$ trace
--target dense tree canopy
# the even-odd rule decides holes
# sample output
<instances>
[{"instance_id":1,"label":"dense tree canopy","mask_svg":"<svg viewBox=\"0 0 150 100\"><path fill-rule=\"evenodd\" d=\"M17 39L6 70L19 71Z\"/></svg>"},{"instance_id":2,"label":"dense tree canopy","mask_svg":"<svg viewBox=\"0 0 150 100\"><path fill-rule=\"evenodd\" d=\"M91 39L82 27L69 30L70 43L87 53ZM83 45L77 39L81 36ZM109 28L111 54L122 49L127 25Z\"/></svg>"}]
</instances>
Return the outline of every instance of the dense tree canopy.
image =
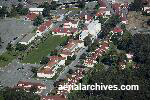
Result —
<instances>
[{"instance_id":1,"label":"dense tree canopy","mask_svg":"<svg viewBox=\"0 0 150 100\"><path fill-rule=\"evenodd\" d=\"M150 100L150 57L150 45L149 47L150 41L150 35L148 34L137 34L133 36L130 36L130 40L129 37L129 35L124 37L125 40L123 44L131 45L130 48L130 52L134 53L134 60L137 64L136 66L137 68L130 67L123 70L120 70L116 67L112 67L107 70L100 70L101 66L99 63L97 67L96 67L81 80L82 84L92 84L90 85L97 83L99 84L104 83L105 85L109 84L108 85L112 84L113 85L139 85L139 90L121 91L104 91L106 90L100 91L94 91L90 90L84 91L73 91L68 95L68 99L71 100L114 100ZM124 59L123 56L119 56L118 60L119 59ZM128 48L128 46L125 46L125 48ZM132 41L130 42L128 42L128 40Z\"/></svg>"},{"instance_id":2,"label":"dense tree canopy","mask_svg":"<svg viewBox=\"0 0 150 100\"><path fill-rule=\"evenodd\" d=\"M39 16L34 20L33 25L35 26L37 26L41 25L44 21L42 17L43 16Z\"/></svg>"},{"instance_id":3,"label":"dense tree canopy","mask_svg":"<svg viewBox=\"0 0 150 100\"><path fill-rule=\"evenodd\" d=\"M32 93L33 92L26 92L23 90L19 89L5 88L4 89L0 91L0 100L40 100L40 96L37 95Z\"/></svg>"}]
</instances>

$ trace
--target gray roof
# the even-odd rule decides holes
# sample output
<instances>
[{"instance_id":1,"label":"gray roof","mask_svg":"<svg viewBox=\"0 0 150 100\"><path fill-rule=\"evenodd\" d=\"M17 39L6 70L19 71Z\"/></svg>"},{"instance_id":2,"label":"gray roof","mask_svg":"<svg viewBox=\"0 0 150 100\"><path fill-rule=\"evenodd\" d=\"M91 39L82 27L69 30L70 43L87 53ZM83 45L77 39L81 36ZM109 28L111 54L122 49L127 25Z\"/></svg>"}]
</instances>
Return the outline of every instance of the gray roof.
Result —
<instances>
[{"instance_id":1,"label":"gray roof","mask_svg":"<svg viewBox=\"0 0 150 100\"><path fill-rule=\"evenodd\" d=\"M29 33L19 42L24 42L28 43L29 40L34 36L35 36L36 33Z\"/></svg>"}]
</instances>

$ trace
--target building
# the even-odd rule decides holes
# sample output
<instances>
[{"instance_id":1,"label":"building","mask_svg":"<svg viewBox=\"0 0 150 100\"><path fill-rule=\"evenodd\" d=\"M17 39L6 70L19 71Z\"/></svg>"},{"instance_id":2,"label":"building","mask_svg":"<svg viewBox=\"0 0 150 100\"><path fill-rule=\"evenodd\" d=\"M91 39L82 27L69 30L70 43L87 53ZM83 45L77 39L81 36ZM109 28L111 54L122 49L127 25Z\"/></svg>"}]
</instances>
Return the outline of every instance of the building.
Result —
<instances>
[{"instance_id":1,"label":"building","mask_svg":"<svg viewBox=\"0 0 150 100\"><path fill-rule=\"evenodd\" d=\"M77 50L83 47L84 47L84 43L83 42L79 40L75 40L71 39L72 40L69 40L67 45L65 46L64 46L63 50L60 51L60 55L63 57L67 58L69 56L73 56Z\"/></svg>"},{"instance_id":2,"label":"building","mask_svg":"<svg viewBox=\"0 0 150 100\"><path fill-rule=\"evenodd\" d=\"M28 92L29 92L32 87L37 89L38 90L34 93L36 93L40 94L45 88L46 90L46 86L45 85L40 83L36 83L24 81L20 81L16 84L18 85L14 87L17 88L19 88L23 89Z\"/></svg>"},{"instance_id":3,"label":"building","mask_svg":"<svg viewBox=\"0 0 150 100\"><path fill-rule=\"evenodd\" d=\"M38 28L36 32L37 34L37 36L43 36L41 35L49 30L47 29L50 29L51 28L53 24L52 24L51 20L46 20L48 21L43 21L45 22L41 24Z\"/></svg>"},{"instance_id":4,"label":"building","mask_svg":"<svg viewBox=\"0 0 150 100\"><path fill-rule=\"evenodd\" d=\"M43 96L42 95L41 100L68 100L64 98L66 97L62 96L58 96L54 95L56 96Z\"/></svg>"},{"instance_id":5,"label":"building","mask_svg":"<svg viewBox=\"0 0 150 100\"><path fill-rule=\"evenodd\" d=\"M49 56L50 60L46 66L40 68L38 72L37 73L38 78L39 77L48 78L53 78L51 77L55 76L56 72L57 74L57 69L63 67L60 65L65 65L65 58L60 56L50 56L50 58Z\"/></svg>"},{"instance_id":6,"label":"building","mask_svg":"<svg viewBox=\"0 0 150 100\"><path fill-rule=\"evenodd\" d=\"M68 81L62 84L63 85L69 85L67 86L72 85L76 85L79 80L83 78L84 74L83 76L83 71L85 71L81 68L78 68L69 78L68 76L66 81ZM58 88L57 95L63 96L67 96L68 93L70 93L71 89L70 87L66 87L65 89L61 89L61 88L62 87ZM68 90L65 90L66 89Z\"/></svg>"},{"instance_id":7,"label":"building","mask_svg":"<svg viewBox=\"0 0 150 100\"><path fill-rule=\"evenodd\" d=\"M96 17L103 16L101 17L105 18L109 16L111 16L111 12L106 8L99 8L99 9L96 14Z\"/></svg>"},{"instance_id":8,"label":"building","mask_svg":"<svg viewBox=\"0 0 150 100\"><path fill-rule=\"evenodd\" d=\"M66 28L77 28L78 26L79 21L65 21L63 27Z\"/></svg>"},{"instance_id":9,"label":"building","mask_svg":"<svg viewBox=\"0 0 150 100\"><path fill-rule=\"evenodd\" d=\"M39 15L35 13L29 13L25 16L25 20L29 21L33 21L35 19L37 19L35 18Z\"/></svg>"},{"instance_id":10,"label":"building","mask_svg":"<svg viewBox=\"0 0 150 100\"><path fill-rule=\"evenodd\" d=\"M98 2L100 6L100 8L106 8L107 6L104 0L98 0Z\"/></svg>"},{"instance_id":11,"label":"building","mask_svg":"<svg viewBox=\"0 0 150 100\"><path fill-rule=\"evenodd\" d=\"M88 24L92 21L93 17L88 14L81 13L79 18L81 19L79 20L85 20L85 23Z\"/></svg>"},{"instance_id":12,"label":"building","mask_svg":"<svg viewBox=\"0 0 150 100\"><path fill-rule=\"evenodd\" d=\"M125 16L121 16L120 18L122 23L124 24L128 24L128 21L126 17Z\"/></svg>"},{"instance_id":13,"label":"building","mask_svg":"<svg viewBox=\"0 0 150 100\"><path fill-rule=\"evenodd\" d=\"M95 66L93 65L97 63L96 62L97 57L102 56L102 54L104 54L109 48L109 42L108 41L104 41L100 46L100 47L95 50L95 52L93 52L91 57L88 57L85 61L84 59L84 64L82 65L89 67L90 68Z\"/></svg>"},{"instance_id":14,"label":"building","mask_svg":"<svg viewBox=\"0 0 150 100\"><path fill-rule=\"evenodd\" d=\"M94 21L94 20L87 26L87 30L85 29L83 30L79 36L79 40L80 40L84 41L84 39L86 36L91 35L92 36L92 40L96 39L99 32L100 32L101 28L101 23L97 20Z\"/></svg>"},{"instance_id":15,"label":"building","mask_svg":"<svg viewBox=\"0 0 150 100\"><path fill-rule=\"evenodd\" d=\"M129 53L127 54L126 54L128 61L128 62L132 62L133 58L133 54Z\"/></svg>"},{"instance_id":16,"label":"building","mask_svg":"<svg viewBox=\"0 0 150 100\"><path fill-rule=\"evenodd\" d=\"M123 30L119 27L115 27L113 31L112 31L114 34L119 33L123 34Z\"/></svg>"},{"instance_id":17,"label":"building","mask_svg":"<svg viewBox=\"0 0 150 100\"><path fill-rule=\"evenodd\" d=\"M63 28L57 27L59 28L55 28L52 32L53 35L68 36L70 36L77 32L77 28Z\"/></svg>"},{"instance_id":18,"label":"building","mask_svg":"<svg viewBox=\"0 0 150 100\"><path fill-rule=\"evenodd\" d=\"M79 21L66 21L63 23L63 27L59 27L54 29L52 32L53 35L68 36L70 36L77 32L78 25Z\"/></svg>"},{"instance_id":19,"label":"building","mask_svg":"<svg viewBox=\"0 0 150 100\"><path fill-rule=\"evenodd\" d=\"M38 14L42 14L42 13L44 9L45 8L29 8L29 12L32 13Z\"/></svg>"},{"instance_id":20,"label":"building","mask_svg":"<svg viewBox=\"0 0 150 100\"><path fill-rule=\"evenodd\" d=\"M34 39L35 41L36 36L37 38L36 33L28 33L30 34L26 34L23 38L24 39L20 39L22 40L18 43L26 45L30 44Z\"/></svg>"}]
</instances>

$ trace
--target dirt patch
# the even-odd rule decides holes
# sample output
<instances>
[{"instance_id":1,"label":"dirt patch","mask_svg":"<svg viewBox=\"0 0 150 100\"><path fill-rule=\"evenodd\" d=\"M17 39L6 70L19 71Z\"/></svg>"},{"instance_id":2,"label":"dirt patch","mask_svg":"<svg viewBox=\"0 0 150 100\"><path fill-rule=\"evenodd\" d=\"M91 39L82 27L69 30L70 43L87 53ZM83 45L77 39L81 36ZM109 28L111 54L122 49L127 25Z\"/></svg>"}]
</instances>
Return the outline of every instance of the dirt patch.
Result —
<instances>
[{"instance_id":1,"label":"dirt patch","mask_svg":"<svg viewBox=\"0 0 150 100\"><path fill-rule=\"evenodd\" d=\"M143 13L139 12L131 11L130 13L129 11L128 18L128 23L127 28L130 29L134 29L136 26L137 30L139 28L145 28L150 29L150 26L147 25L147 20L150 19L150 16L145 16L141 14Z\"/></svg>"}]
</instances>

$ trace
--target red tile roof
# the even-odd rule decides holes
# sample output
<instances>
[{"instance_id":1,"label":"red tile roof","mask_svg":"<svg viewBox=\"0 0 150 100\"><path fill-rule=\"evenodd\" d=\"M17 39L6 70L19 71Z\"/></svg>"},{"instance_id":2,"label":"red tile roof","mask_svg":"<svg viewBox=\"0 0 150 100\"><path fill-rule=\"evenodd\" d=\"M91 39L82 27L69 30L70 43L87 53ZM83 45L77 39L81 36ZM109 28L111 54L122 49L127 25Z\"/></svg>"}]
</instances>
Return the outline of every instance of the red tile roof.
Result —
<instances>
[{"instance_id":1,"label":"red tile roof","mask_svg":"<svg viewBox=\"0 0 150 100\"><path fill-rule=\"evenodd\" d=\"M83 69L81 68L79 68L71 75L72 76L67 78L67 83L63 83L63 85L67 84L68 85L73 85L77 83L81 78L82 80L83 74ZM57 90L61 93L59 95L65 96L66 95L70 92L69 89L67 90Z\"/></svg>"},{"instance_id":2,"label":"red tile roof","mask_svg":"<svg viewBox=\"0 0 150 100\"><path fill-rule=\"evenodd\" d=\"M93 62L96 61L97 57L102 55L102 54L106 52L107 48L109 47L109 43L106 41L104 41L100 47L101 48L96 49L94 53L93 53L91 57L87 58L84 63L87 64L91 65L95 63Z\"/></svg>"},{"instance_id":3,"label":"red tile roof","mask_svg":"<svg viewBox=\"0 0 150 100\"><path fill-rule=\"evenodd\" d=\"M59 56L51 56L49 57L50 61L54 61L63 60L66 58Z\"/></svg>"},{"instance_id":4,"label":"red tile roof","mask_svg":"<svg viewBox=\"0 0 150 100\"><path fill-rule=\"evenodd\" d=\"M56 28L53 30L53 32L64 33L68 34L72 34L73 31L73 33L77 31L77 28Z\"/></svg>"},{"instance_id":5,"label":"red tile roof","mask_svg":"<svg viewBox=\"0 0 150 100\"><path fill-rule=\"evenodd\" d=\"M105 1L103 0L98 0L98 2L100 5L100 7L106 7Z\"/></svg>"},{"instance_id":6,"label":"red tile roof","mask_svg":"<svg viewBox=\"0 0 150 100\"><path fill-rule=\"evenodd\" d=\"M39 14L32 13L28 13L25 18L28 20L29 20L33 21L38 15Z\"/></svg>"},{"instance_id":7,"label":"red tile roof","mask_svg":"<svg viewBox=\"0 0 150 100\"><path fill-rule=\"evenodd\" d=\"M122 20L120 21L127 21L127 18L124 16L123 15L120 19Z\"/></svg>"},{"instance_id":8,"label":"red tile roof","mask_svg":"<svg viewBox=\"0 0 150 100\"><path fill-rule=\"evenodd\" d=\"M68 100L66 99L62 96L43 96L42 95L41 100Z\"/></svg>"},{"instance_id":9,"label":"red tile roof","mask_svg":"<svg viewBox=\"0 0 150 100\"><path fill-rule=\"evenodd\" d=\"M112 3L112 8L115 10L120 9L121 5L120 3L114 3L113 5Z\"/></svg>"},{"instance_id":10,"label":"red tile roof","mask_svg":"<svg viewBox=\"0 0 150 100\"><path fill-rule=\"evenodd\" d=\"M40 25L38 29L40 32L44 32L48 27L51 27L49 26L53 23L49 20L47 21L46 21Z\"/></svg>"},{"instance_id":11,"label":"red tile roof","mask_svg":"<svg viewBox=\"0 0 150 100\"><path fill-rule=\"evenodd\" d=\"M103 16L106 10L106 8L100 8L96 14L96 16Z\"/></svg>"},{"instance_id":12,"label":"red tile roof","mask_svg":"<svg viewBox=\"0 0 150 100\"><path fill-rule=\"evenodd\" d=\"M123 30L119 27L115 27L113 31L115 33L123 32Z\"/></svg>"},{"instance_id":13,"label":"red tile roof","mask_svg":"<svg viewBox=\"0 0 150 100\"><path fill-rule=\"evenodd\" d=\"M39 87L45 87L45 85L40 83L36 83L24 81L19 81L17 84L16 88L30 89L32 86L36 87L37 89L41 89L37 87L41 86Z\"/></svg>"}]
</instances>

